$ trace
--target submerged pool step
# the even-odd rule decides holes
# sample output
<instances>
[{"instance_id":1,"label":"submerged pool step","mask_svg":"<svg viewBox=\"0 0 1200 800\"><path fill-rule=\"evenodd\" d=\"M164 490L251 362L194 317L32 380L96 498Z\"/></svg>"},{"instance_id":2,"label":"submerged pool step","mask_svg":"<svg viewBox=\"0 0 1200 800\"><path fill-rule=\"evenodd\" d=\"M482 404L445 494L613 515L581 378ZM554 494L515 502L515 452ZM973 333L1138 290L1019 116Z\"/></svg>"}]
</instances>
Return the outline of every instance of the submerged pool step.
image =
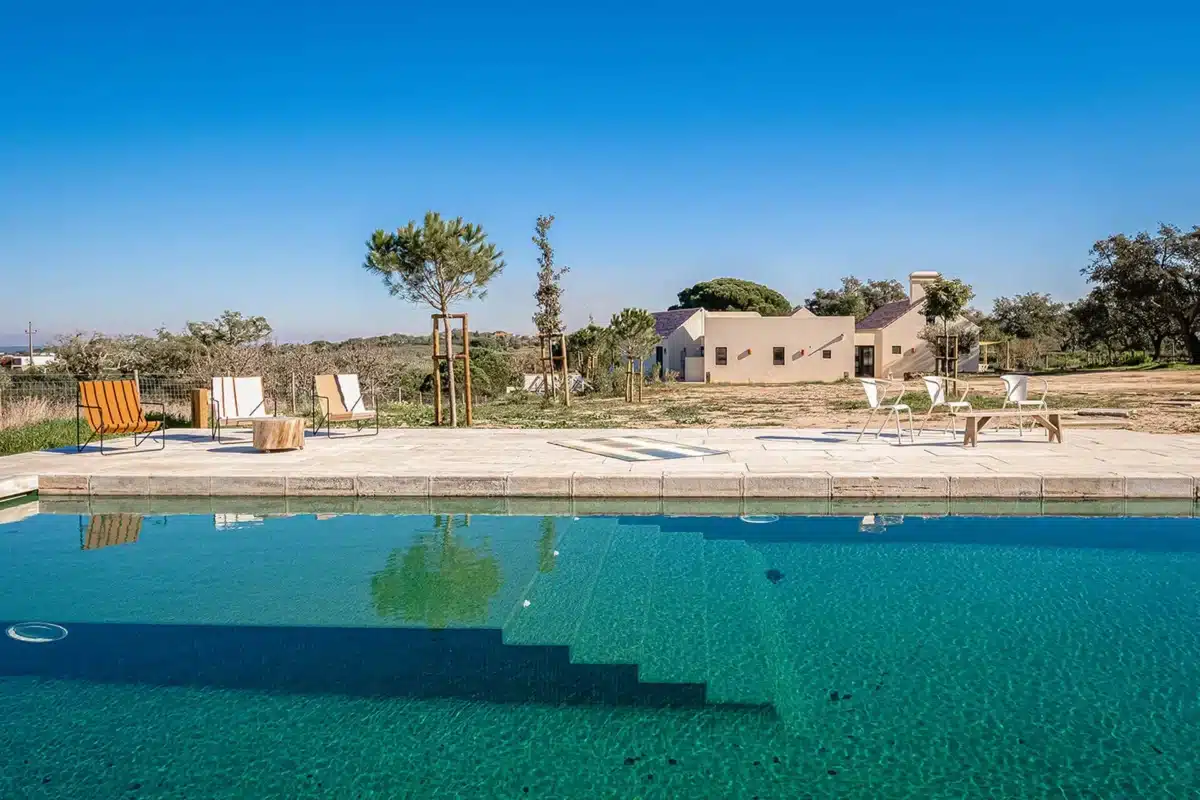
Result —
<instances>
[{"instance_id":1,"label":"submerged pool step","mask_svg":"<svg viewBox=\"0 0 1200 800\"><path fill-rule=\"evenodd\" d=\"M806 570L799 569L793 574L789 574L790 564L780 564L766 548L754 545L747 545L754 559L756 571L764 580L755 582L757 597L760 605L759 622L761 634L761 646L766 659L768 674L774 685L772 703L781 718L789 718L795 714L795 652L791 647L791 636L794 632L786 627L781 606L785 581L791 580L789 588L803 584ZM767 578L770 573L776 577L774 581Z\"/></svg>"},{"instance_id":2,"label":"submerged pool step","mask_svg":"<svg viewBox=\"0 0 1200 800\"><path fill-rule=\"evenodd\" d=\"M878 664L873 656L877 638L890 642L898 632L893 621L862 620L866 609L877 609L876 598L887 596L886 578L873 568L881 565L848 557L850 553L867 551L838 544L821 544L797 548L786 543L768 543L757 547L765 563L783 576L771 590L771 614L775 623L774 666L777 690L776 709L790 735L821 741L846 741L846 734L860 735L858 714L868 702L875 703L874 690L894 664Z\"/></svg>"},{"instance_id":3,"label":"submerged pool step","mask_svg":"<svg viewBox=\"0 0 1200 800\"><path fill-rule=\"evenodd\" d=\"M592 592L590 602L571 645L571 663L616 664L637 664L642 660L650 588L653 584L655 563L661 537L656 526L621 526L614 533L607 555Z\"/></svg>"},{"instance_id":4,"label":"submerged pool step","mask_svg":"<svg viewBox=\"0 0 1200 800\"><path fill-rule=\"evenodd\" d=\"M704 536L694 532L670 532L659 534L660 543L654 567L653 583L650 588L645 637L639 675L642 681L665 683L706 682L708 678L707 651L707 610L705 581Z\"/></svg>"},{"instance_id":5,"label":"submerged pool step","mask_svg":"<svg viewBox=\"0 0 1200 800\"><path fill-rule=\"evenodd\" d=\"M591 593L618 525L615 519L597 518L575 521L561 538L552 571L536 573L527 590L519 600L504 626L504 644L550 645L570 645L577 631L583 615L589 605Z\"/></svg>"},{"instance_id":6,"label":"submerged pool step","mask_svg":"<svg viewBox=\"0 0 1200 800\"><path fill-rule=\"evenodd\" d=\"M766 651L767 644L762 635L762 582L767 581L761 569L761 559L745 542L737 540L706 540L704 544L708 634L708 701L719 703L762 704L773 702L774 677L770 671Z\"/></svg>"}]
</instances>

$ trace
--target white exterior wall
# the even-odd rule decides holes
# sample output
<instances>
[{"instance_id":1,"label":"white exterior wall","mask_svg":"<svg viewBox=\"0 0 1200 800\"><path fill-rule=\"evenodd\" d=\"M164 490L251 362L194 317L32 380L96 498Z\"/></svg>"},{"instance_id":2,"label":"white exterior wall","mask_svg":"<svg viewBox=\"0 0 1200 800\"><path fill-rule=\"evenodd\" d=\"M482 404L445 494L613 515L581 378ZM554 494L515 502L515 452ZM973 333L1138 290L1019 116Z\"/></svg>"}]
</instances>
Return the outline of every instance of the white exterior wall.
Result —
<instances>
[{"instance_id":1,"label":"white exterior wall","mask_svg":"<svg viewBox=\"0 0 1200 800\"><path fill-rule=\"evenodd\" d=\"M10 362L10 368L14 370L23 370L32 367L44 367L53 364L57 359L56 354L51 353L43 354L35 353L31 358L28 354L24 355L16 354L9 356Z\"/></svg>"},{"instance_id":2,"label":"white exterior wall","mask_svg":"<svg viewBox=\"0 0 1200 800\"><path fill-rule=\"evenodd\" d=\"M864 338L868 335L875 337L875 377L882 378L893 377L899 379L906 373L934 373L937 366L932 345L920 338L920 334L928 324L921 308L916 306L886 328L870 331L859 331L855 338ZM959 372L978 372L979 350L977 345L969 354L959 360ZM963 322L966 318L960 318L955 324ZM901 353L893 352L898 347Z\"/></svg>"},{"instance_id":3,"label":"white exterior wall","mask_svg":"<svg viewBox=\"0 0 1200 800\"><path fill-rule=\"evenodd\" d=\"M686 368L685 358L699 356L703 344L705 325L705 312L701 309L672 333L661 343L664 348L664 370L675 372L683 380ZM686 375L686 380L703 380L703 376Z\"/></svg>"},{"instance_id":4,"label":"white exterior wall","mask_svg":"<svg viewBox=\"0 0 1200 800\"><path fill-rule=\"evenodd\" d=\"M788 383L812 381L832 382L854 374L854 317L761 317L754 315L709 313L704 321L704 368L712 383ZM774 364L774 347L784 347L784 364ZM718 347L726 348L726 365L716 365ZM823 351L830 351L830 359L823 358Z\"/></svg>"}]
</instances>

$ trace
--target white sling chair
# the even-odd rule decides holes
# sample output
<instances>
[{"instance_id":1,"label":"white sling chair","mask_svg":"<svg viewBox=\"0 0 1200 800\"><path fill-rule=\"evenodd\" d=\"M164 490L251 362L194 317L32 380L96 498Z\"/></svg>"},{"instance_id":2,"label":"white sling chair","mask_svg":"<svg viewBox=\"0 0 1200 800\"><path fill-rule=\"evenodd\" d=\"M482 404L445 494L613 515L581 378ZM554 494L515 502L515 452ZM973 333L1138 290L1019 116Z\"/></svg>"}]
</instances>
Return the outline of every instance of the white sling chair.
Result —
<instances>
[{"instance_id":1,"label":"white sling chair","mask_svg":"<svg viewBox=\"0 0 1200 800\"><path fill-rule=\"evenodd\" d=\"M221 443L221 427L251 423L257 419L264 419L275 415L266 411L262 377L225 377L212 378L211 417L212 438Z\"/></svg>"}]
</instances>

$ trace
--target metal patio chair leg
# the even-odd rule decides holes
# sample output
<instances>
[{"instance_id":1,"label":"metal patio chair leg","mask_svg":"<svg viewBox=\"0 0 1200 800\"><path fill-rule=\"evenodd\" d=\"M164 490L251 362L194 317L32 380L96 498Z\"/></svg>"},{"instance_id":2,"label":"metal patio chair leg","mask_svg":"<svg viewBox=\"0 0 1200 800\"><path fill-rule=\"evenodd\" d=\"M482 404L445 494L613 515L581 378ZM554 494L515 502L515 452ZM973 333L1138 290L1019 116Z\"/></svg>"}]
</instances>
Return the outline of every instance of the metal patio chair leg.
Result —
<instances>
[{"instance_id":1,"label":"metal patio chair leg","mask_svg":"<svg viewBox=\"0 0 1200 800\"><path fill-rule=\"evenodd\" d=\"M917 435L921 435L927 423L931 416L933 411L932 405L922 417L922 422L917 432Z\"/></svg>"},{"instance_id":2,"label":"metal patio chair leg","mask_svg":"<svg viewBox=\"0 0 1200 800\"><path fill-rule=\"evenodd\" d=\"M872 408L867 418L864 422L864 424L856 441L860 442L877 411L877 408Z\"/></svg>"},{"instance_id":3,"label":"metal patio chair leg","mask_svg":"<svg viewBox=\"0 0 1200 800\"><path fill-rule=\"evenodd\" d=\"M883 430L887 427L887 425L890 420L892 414L897 414L897 412L893 407L885 418L883 422L880 427L876 433L876 438L881 438Z\"/></svg>"}]
</instances>

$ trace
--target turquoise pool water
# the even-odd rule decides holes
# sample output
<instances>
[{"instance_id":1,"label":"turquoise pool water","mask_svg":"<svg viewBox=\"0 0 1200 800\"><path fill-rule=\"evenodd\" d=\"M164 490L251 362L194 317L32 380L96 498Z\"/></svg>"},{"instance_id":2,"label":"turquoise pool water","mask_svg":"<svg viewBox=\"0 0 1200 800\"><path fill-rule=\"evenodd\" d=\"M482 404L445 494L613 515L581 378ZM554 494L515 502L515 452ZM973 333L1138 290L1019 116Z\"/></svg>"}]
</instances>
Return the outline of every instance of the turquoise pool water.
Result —
<instances>
[{"instance_id":1,"label":"turquoise pool water","mask_svg":"<svg viewBox=\"0 0 1200 800\"><path fill-rule=\"evenodd\" d=\"M0 798L232 797L695 798L1143 798L1200 797L1200 520L1157 518L822 517L184 516L50 514L0 526L0 681Z\"/></svg>"}]
</instances>

